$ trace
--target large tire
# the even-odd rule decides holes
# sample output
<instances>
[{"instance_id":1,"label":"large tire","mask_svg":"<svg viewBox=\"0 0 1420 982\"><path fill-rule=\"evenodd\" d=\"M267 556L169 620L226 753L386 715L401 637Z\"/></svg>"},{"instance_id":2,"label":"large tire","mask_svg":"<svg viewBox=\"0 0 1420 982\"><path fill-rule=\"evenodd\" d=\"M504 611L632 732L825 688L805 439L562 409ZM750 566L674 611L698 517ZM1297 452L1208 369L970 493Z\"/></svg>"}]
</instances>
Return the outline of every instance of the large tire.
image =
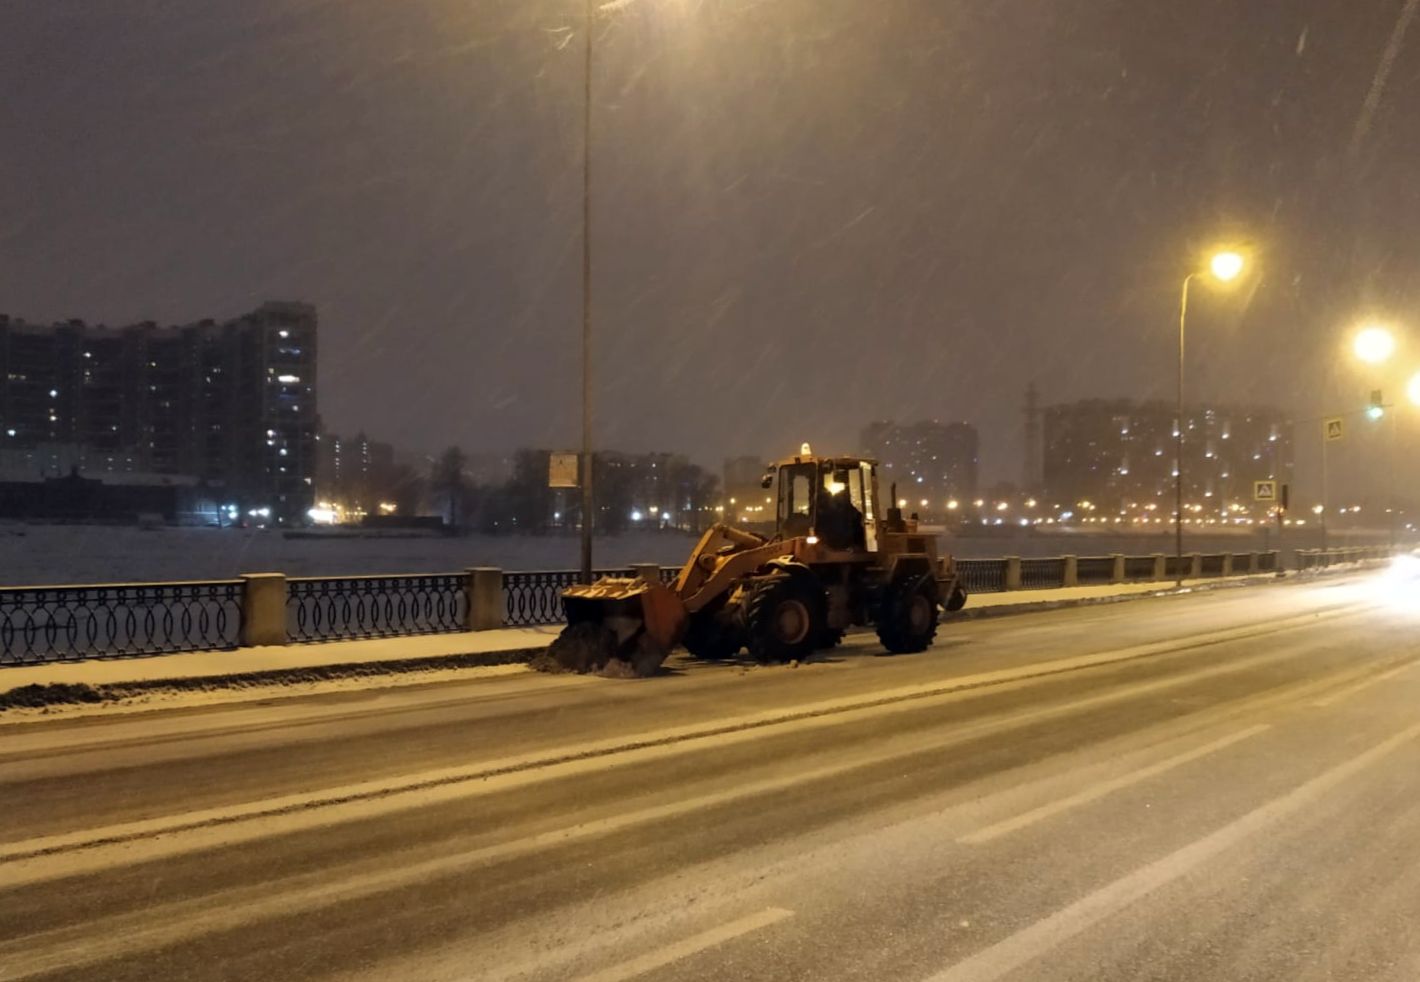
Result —
<instances>
[{"instance_id":1,"label":"large tire","mask_svg":"<svg viewBox=\"0 0 1420 982\"><path fill-rule=\"evenodd\" d=\"M753 592L746 609L747 646L752 657L762 663L803 659L810 655L819 643L826 625L826 597L816 579L810 576L796 576L776 573L762 580Z\"/></svg>"},{"instance_id":2,"label":"large tire","mask_svg":"<svg viewBox=\"0 0 1420 982\"><path fill-rule=\"evenodd\" d=\"M891 654L919 653L932 645L938 625L938 599L936 581L929 575L904 578L890 585L885 592L877 621L877 633L881 643Z\"/></svg>"},{"instance_id":3,"label":"large tire","mask_svg":"<svg viewBox=\"0 0 1420 982\"><path fill-rule=\"evenodd\" d=\"M703 660L724 660L734 657L739 651L741 644L736 632L722 621L720 609L722 604L690 614L683 643L691 657Z\"/></svg>"}]
</instances>

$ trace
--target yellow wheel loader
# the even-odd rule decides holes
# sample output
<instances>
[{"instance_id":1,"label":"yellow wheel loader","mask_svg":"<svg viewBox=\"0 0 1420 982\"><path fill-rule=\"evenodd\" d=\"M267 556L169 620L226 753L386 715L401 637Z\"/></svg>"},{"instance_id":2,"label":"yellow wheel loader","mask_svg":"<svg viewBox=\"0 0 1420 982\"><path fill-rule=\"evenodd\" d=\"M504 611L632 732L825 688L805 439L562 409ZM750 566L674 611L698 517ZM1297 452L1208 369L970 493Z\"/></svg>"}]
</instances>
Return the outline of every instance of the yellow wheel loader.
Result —
<instances>
[{"instance_id":1,"label":"yellow wheel loader","mask_svg":"<svg viewBox=\"0 0 1420 982\"><path fill-rule=\"evenodd\" d=\"M699 659L729 659L745 649L759 662L789 661L837 644L851 625L874 625L882 645L893 654L921 651L933 642L941 610L958 611L967 600L951 557L938 557L935 537L918 533L915 521L904 521L894 499L880 506L877 462L860 457L815 457L806 443L799 455L775 463L763 478L765 489L777 486L776 532L771 538L718 523L703 535L672 585L629 578L608 578L564 591L563 603L568 625L548 651L554 662L567 670L641 676L653 675L677 642Z\"/></svg>"}]
</instances>

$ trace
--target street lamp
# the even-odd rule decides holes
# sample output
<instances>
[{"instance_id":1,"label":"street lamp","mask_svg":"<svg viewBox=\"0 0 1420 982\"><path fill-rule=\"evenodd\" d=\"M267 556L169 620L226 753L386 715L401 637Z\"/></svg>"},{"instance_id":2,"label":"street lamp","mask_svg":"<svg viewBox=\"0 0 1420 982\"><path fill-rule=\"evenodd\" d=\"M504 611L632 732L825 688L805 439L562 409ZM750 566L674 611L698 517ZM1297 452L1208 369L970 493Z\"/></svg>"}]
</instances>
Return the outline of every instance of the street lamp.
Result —
<instances>
[{"instance_id":1,"label":"street lamp","mask_svg":"<svg viewBox=\"0 0 1420 982\"><path fill-rule=\"evenodd\" d=\"M1175 426L1176 462L1174 470L1175 484L1175 531L1176 545L1175 568L1177 585L1183 585L1183 495L1184 473L1183 443L1184 419L1184 382L1186 327L1190 284L1200 272L1196 271L1188 274L1183 280L1179 313L1176 422ZM1230 283L1242 274L1247 264L1245 258L1241 253L1231 250L1218 250L1208 262L1208 273L1220 283Z\"/></svg>"},{"instance_id":2,"label":"street lamp","mask_svg":"<svg viewBox=\"0 0 1420 982\"><path fill-rule=\"evenodd\" d=\"M1413 405L1420 406L1420 373L1416 373L1410 380L1407 385L1406 392L1408 398Z\"/></svg>"},{"instance_id":3,"label":"street lamp","mask_svg":"<svg viewBox=\"0 0 1420 982\"><path fill-rule=\"evenodd\" d=\"M583 143L583 174L582 203L583 207L582 264L582 321L581 344L582 373L581 438L581 489L582 517L580 543L580 580L584 585L592 582L593 554L593 524L594 518L592 428L591 414L592 348L591 179L591 149L593 44L594 11L593 0L586 0L584 12Z\"/></svg>"},{"instance_id":4,"label":"street lamp","mask_svg":"<svg viewBox=\"0 0 1420 982\"><path fill-rule=\"evenodd\" d=\"M1388 360L1396 348L1396 341L1391 331L1383 326L1373 325L1360 330L1355 337L1353 346L1356 356L1362 361L1369 364L1380 364Z\"/></svg>"}]
</instances>

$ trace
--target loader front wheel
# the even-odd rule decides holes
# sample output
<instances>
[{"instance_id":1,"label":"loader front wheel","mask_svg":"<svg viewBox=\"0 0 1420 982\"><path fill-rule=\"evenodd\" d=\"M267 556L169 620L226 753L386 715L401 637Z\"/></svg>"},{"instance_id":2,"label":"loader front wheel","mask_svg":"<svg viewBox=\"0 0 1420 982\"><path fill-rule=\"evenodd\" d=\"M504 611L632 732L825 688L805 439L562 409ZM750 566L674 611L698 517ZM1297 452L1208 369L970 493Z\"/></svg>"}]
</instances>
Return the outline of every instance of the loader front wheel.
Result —
<instances>
[{"instance_id":1,"label":"loader front wheel","mask_svg":"<svg viewBox=\"0 0 1420 982\"><path fill-rule=\"evenodd\" d=\"M775 574L763 580L751 597L746 612L746 623L749 653L760 663L804 659L816 649L825 629L826 603L823 591L810 577Z\"/></svg>"},{"instance_id":2,"label":"loader front wheel","mask_svg":"<svg viewBox=\"0 0 1420 982\"><path fill-rule=\"evenodd\" d=\"M889 652L896 654L915 653L927 649L934 640L938 624L938 595L935 581L928 575L903 580L890 586L883 599L877 625L877 631L880 641Z\"/></svg>"}]
</instances>

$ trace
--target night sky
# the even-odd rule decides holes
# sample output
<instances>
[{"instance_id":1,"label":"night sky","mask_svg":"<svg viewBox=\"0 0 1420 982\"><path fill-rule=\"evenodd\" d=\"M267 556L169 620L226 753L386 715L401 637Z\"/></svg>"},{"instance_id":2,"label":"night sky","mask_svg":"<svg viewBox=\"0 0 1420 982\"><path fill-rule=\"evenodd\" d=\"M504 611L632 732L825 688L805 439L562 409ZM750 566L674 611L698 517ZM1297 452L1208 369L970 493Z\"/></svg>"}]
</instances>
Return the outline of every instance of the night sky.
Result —
<instances>
[{"instance_id":1,"label":"night sky","mask_svg":"<svg viewBox=\"0 0 1420 982\"><path fill-rule=\"evenodd\" d=\"M1200 396L1276 403L1303 416L1360 405L1373 382L1344 357L1345 332L1364 314L1385 317L1409 332L1386 389L1420 367L1420 23L1411 24L1386 74L1383 57L1410 0L631 0L598 17L593 137L597 442L629 450L678 449L711 466L728 454L854 448L860 426L873 417L968 419L982 427L987 477L1018 477L1022 390L1034 378L1048 402L1093 395L1171 398L1178 282L1214 240L1248 241L1256 250L1256 275L1234 291L1196 294L1189 371ZM533 0L4 0L0 11L0 311L25 318L179 322L236 316L266 299L307 299L322 313L321 402L326 426L429 450L456 441L475 451L577 443L580 302L581 2ZM1362 439L1342 453L1342 468L1372 460Z\"/></svg>"}]
</instances>

